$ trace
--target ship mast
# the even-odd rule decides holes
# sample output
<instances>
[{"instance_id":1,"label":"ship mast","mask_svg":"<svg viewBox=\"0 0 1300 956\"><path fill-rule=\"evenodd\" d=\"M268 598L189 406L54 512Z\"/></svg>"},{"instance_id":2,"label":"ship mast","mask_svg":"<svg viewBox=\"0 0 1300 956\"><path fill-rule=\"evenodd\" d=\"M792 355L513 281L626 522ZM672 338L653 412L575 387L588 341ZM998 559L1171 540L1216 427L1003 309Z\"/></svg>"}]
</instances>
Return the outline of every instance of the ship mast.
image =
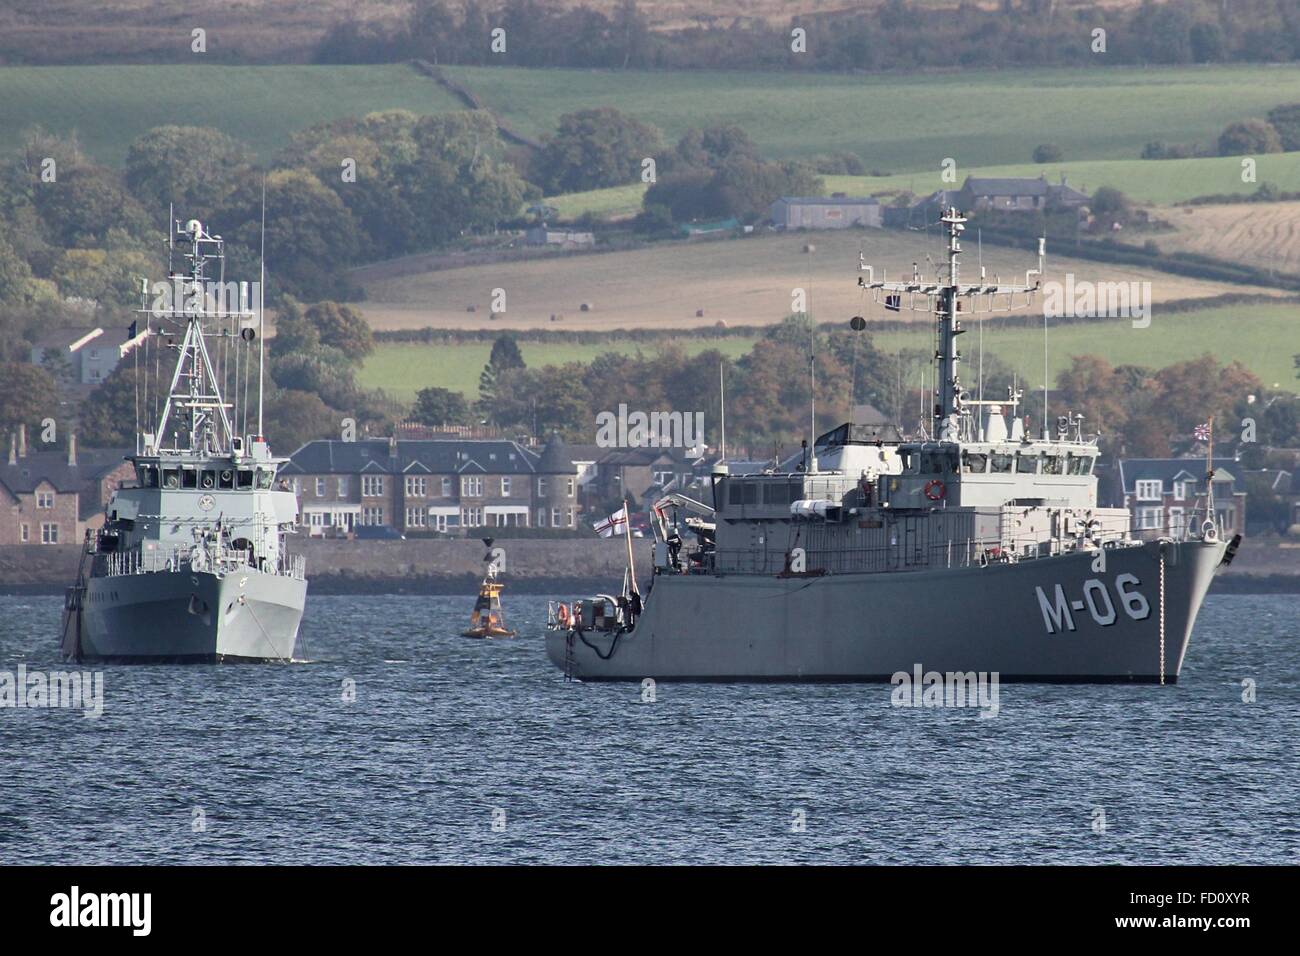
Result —
<instances>
[{"instance_id":1,"label":"ship mast","mask_svg":"<svg viewBox=\"0 0 1300 956\"><path fill-rule=\"evenodd\" d=\"M1019 305L1027 305L1040 287L1046 240L1039 238L1038 267L1027 271L1024 284L1001 283L996 276L993 282L987 282L982 265L979 283L961 284L959 268L960 243L967 219L950 205L939 220L947 227L948 274L944 282L924 280L914 265L911 281L897 282L874 279L874 271L860 255L860 270L867 274L859 277L859 287L874 290L877 302L884 295L886 308L895 311L909 310L933 313L936 323L936 344L934 360L935 383L932 416L934 437L942 441L958 441L967 436L965 413L966 407L997 403L967 399L959 377L960 352L957 346L957 337L965 332L960 323L960 315L1013 310ZM1016 296L1022 296L1024 301L1017 303Z\"/></svg>"},{"instance_id":2,"label":"ship mast","mask_svg":"<svg viewBox=\"0 0 1300 956\"><path fill-rule=\"evenodd\" d=\"M224 401L205 340L204 319L221 321L251 317L247 283L238 283L238 311L228 310L232 283L208 280L204 272L209 259L224 264L224 243L220 236L212 236L198 220L171 221L169 241L169 288L150 305L147 301L143 311L160 320L184 325L183 339L176 348L177 358L168 393L153 440L154 452L165 447L170 452L212 456L231 454L235 444L230 415L231 404ZM189 248L182 254L189 264L188 274L174 271L172 259L177 245ZM174 444L165 446L169 425L173 428Z\"/></svg>"}]
</instances>

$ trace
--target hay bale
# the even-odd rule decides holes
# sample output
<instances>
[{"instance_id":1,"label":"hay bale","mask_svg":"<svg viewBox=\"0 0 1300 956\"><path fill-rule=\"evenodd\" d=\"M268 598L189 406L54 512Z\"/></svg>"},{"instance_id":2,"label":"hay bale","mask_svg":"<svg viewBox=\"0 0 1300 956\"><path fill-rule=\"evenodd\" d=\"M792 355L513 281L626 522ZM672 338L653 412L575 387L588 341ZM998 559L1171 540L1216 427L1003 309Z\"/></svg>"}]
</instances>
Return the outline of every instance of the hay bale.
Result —
<instances>
[{"instance_id":1,"label":"hay bale","mask_svg":"<svg viewBox=\"0 0 1300 956\"><path fill-rule=\"evenodd\" d=\"M719 329L724 329L728 328L728 323L724 320L719 319L714 325L714 328Z\"/></svg>"},{"instance_id":2,"label":"hay bale","mask_svg":"<svg viewBox=\"0 0 1300 956\"><path fill-rule=\"evenodd\" d=\"M803 245L803 251L806 255L815 252L815 245L811 243L807 243Z\"/></svg>"},{"instance_id":3,"label":"hay bale","mask_svg":"<svg viewBox=\"0 0 1300 956\"><path fill-rule=\"evenodd\" d=\"M705 309L697 309L695 315L700 318L704 317L705 313Z\"/></svg>"},{"instance_id":4,"label":"hay bale","mask_svg":"<svg viewBox=\"0 0 1300 956\"><path fill-rule=\"evenodd\" d=\"M466 307L466 311L469 313L473 313L477 312L477 304L471 304Z\"/></svg>"},{"instance_id":5,"label":"hay bale","mask_svg":"<svg viewBox=\"0 0 1300 956\"><path fill-rule=\"evenodd\" d=\"M588 302L584 302L580 304L580 312L586 313L592 311L592 304Z\"/></svg>"}]
</instances>

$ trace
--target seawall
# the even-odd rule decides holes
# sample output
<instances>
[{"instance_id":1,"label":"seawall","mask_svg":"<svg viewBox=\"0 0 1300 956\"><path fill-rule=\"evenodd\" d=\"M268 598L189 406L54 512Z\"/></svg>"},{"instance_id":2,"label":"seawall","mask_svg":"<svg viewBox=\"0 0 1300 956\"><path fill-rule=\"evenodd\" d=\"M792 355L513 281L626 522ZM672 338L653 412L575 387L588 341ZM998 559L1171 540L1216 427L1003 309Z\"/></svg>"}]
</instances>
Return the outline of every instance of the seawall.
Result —
<instances>
[{"instance_id":1,"label":"seawall","mask_svg":"<svg viewBox=\"0 0 1300 956\"><path fill-rule=\"evenodd\" d=\"M304 554L313 593L403 593L472 594L483 574L486 549L480 540L414 539L399 541L355 541L293 538L290 550ZM560 597L619 590L626 561L626 543L621 539L538 539L499 539L495 545L505 550L505 580L513 593L553 594ZM1215 579L1212 593L1300 593L1300 542L1274 539L1246 539L1232 565ZM60 593L74 578L80 554L80 545L0 546L0 593ZM651 565L650 539L633 539L633 553L643 588Z\"/></svg>"}]
</instances>

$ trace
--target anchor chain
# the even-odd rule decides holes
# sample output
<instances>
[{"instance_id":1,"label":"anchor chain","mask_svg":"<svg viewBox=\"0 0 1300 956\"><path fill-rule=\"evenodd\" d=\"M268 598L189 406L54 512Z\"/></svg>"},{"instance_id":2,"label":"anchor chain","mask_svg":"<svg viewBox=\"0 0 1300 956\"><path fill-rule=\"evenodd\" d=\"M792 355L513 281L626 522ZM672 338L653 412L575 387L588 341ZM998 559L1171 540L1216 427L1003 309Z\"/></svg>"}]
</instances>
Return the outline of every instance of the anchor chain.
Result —
<instances>
[{"instance_id":1,"label":"anchor chain","mask_svg":"<svg viewBox=\"0 0 1300 956\"><path fill-rule=\"evenodd\" d=\"M1165 588L1166 571L1165 546L1162 542L1160 549L1159 580L1159 650L1160 684L1165 685L1166 653L1165 624L1165 611L1166 607Z\"/></svg>"}]
</instances>

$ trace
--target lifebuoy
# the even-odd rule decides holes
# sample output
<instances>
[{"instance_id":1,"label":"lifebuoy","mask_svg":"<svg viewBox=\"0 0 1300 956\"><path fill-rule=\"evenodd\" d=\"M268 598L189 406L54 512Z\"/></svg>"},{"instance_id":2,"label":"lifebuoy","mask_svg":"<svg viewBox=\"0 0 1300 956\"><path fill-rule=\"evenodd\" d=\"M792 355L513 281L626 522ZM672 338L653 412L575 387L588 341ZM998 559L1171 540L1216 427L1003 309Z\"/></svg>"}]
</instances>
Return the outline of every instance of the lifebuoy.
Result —
<instances>
[{"instance_id":1,"label":"lifebuoy","mask_svg":"<svg viewBox=\"0 0 1300 956\"><path fill-rule=\"evenodd\" d=\"M938 501L944 498L946 494L946 488L942 480L936 479L931 479L926 484L924 488L924 493L926 498L932 501Z\"/></svg>"},{"instance_id":2,"label":"lifebuoy","mask_svg":"<svg viewBox=\"0 0 1300 956\"><path fill-rule=\"evenodd\" d=\"M568 606L561 602L558 606L556 614L559 626L563 628L568 628L571 618Z\"/></svg>"}]
</instances>

